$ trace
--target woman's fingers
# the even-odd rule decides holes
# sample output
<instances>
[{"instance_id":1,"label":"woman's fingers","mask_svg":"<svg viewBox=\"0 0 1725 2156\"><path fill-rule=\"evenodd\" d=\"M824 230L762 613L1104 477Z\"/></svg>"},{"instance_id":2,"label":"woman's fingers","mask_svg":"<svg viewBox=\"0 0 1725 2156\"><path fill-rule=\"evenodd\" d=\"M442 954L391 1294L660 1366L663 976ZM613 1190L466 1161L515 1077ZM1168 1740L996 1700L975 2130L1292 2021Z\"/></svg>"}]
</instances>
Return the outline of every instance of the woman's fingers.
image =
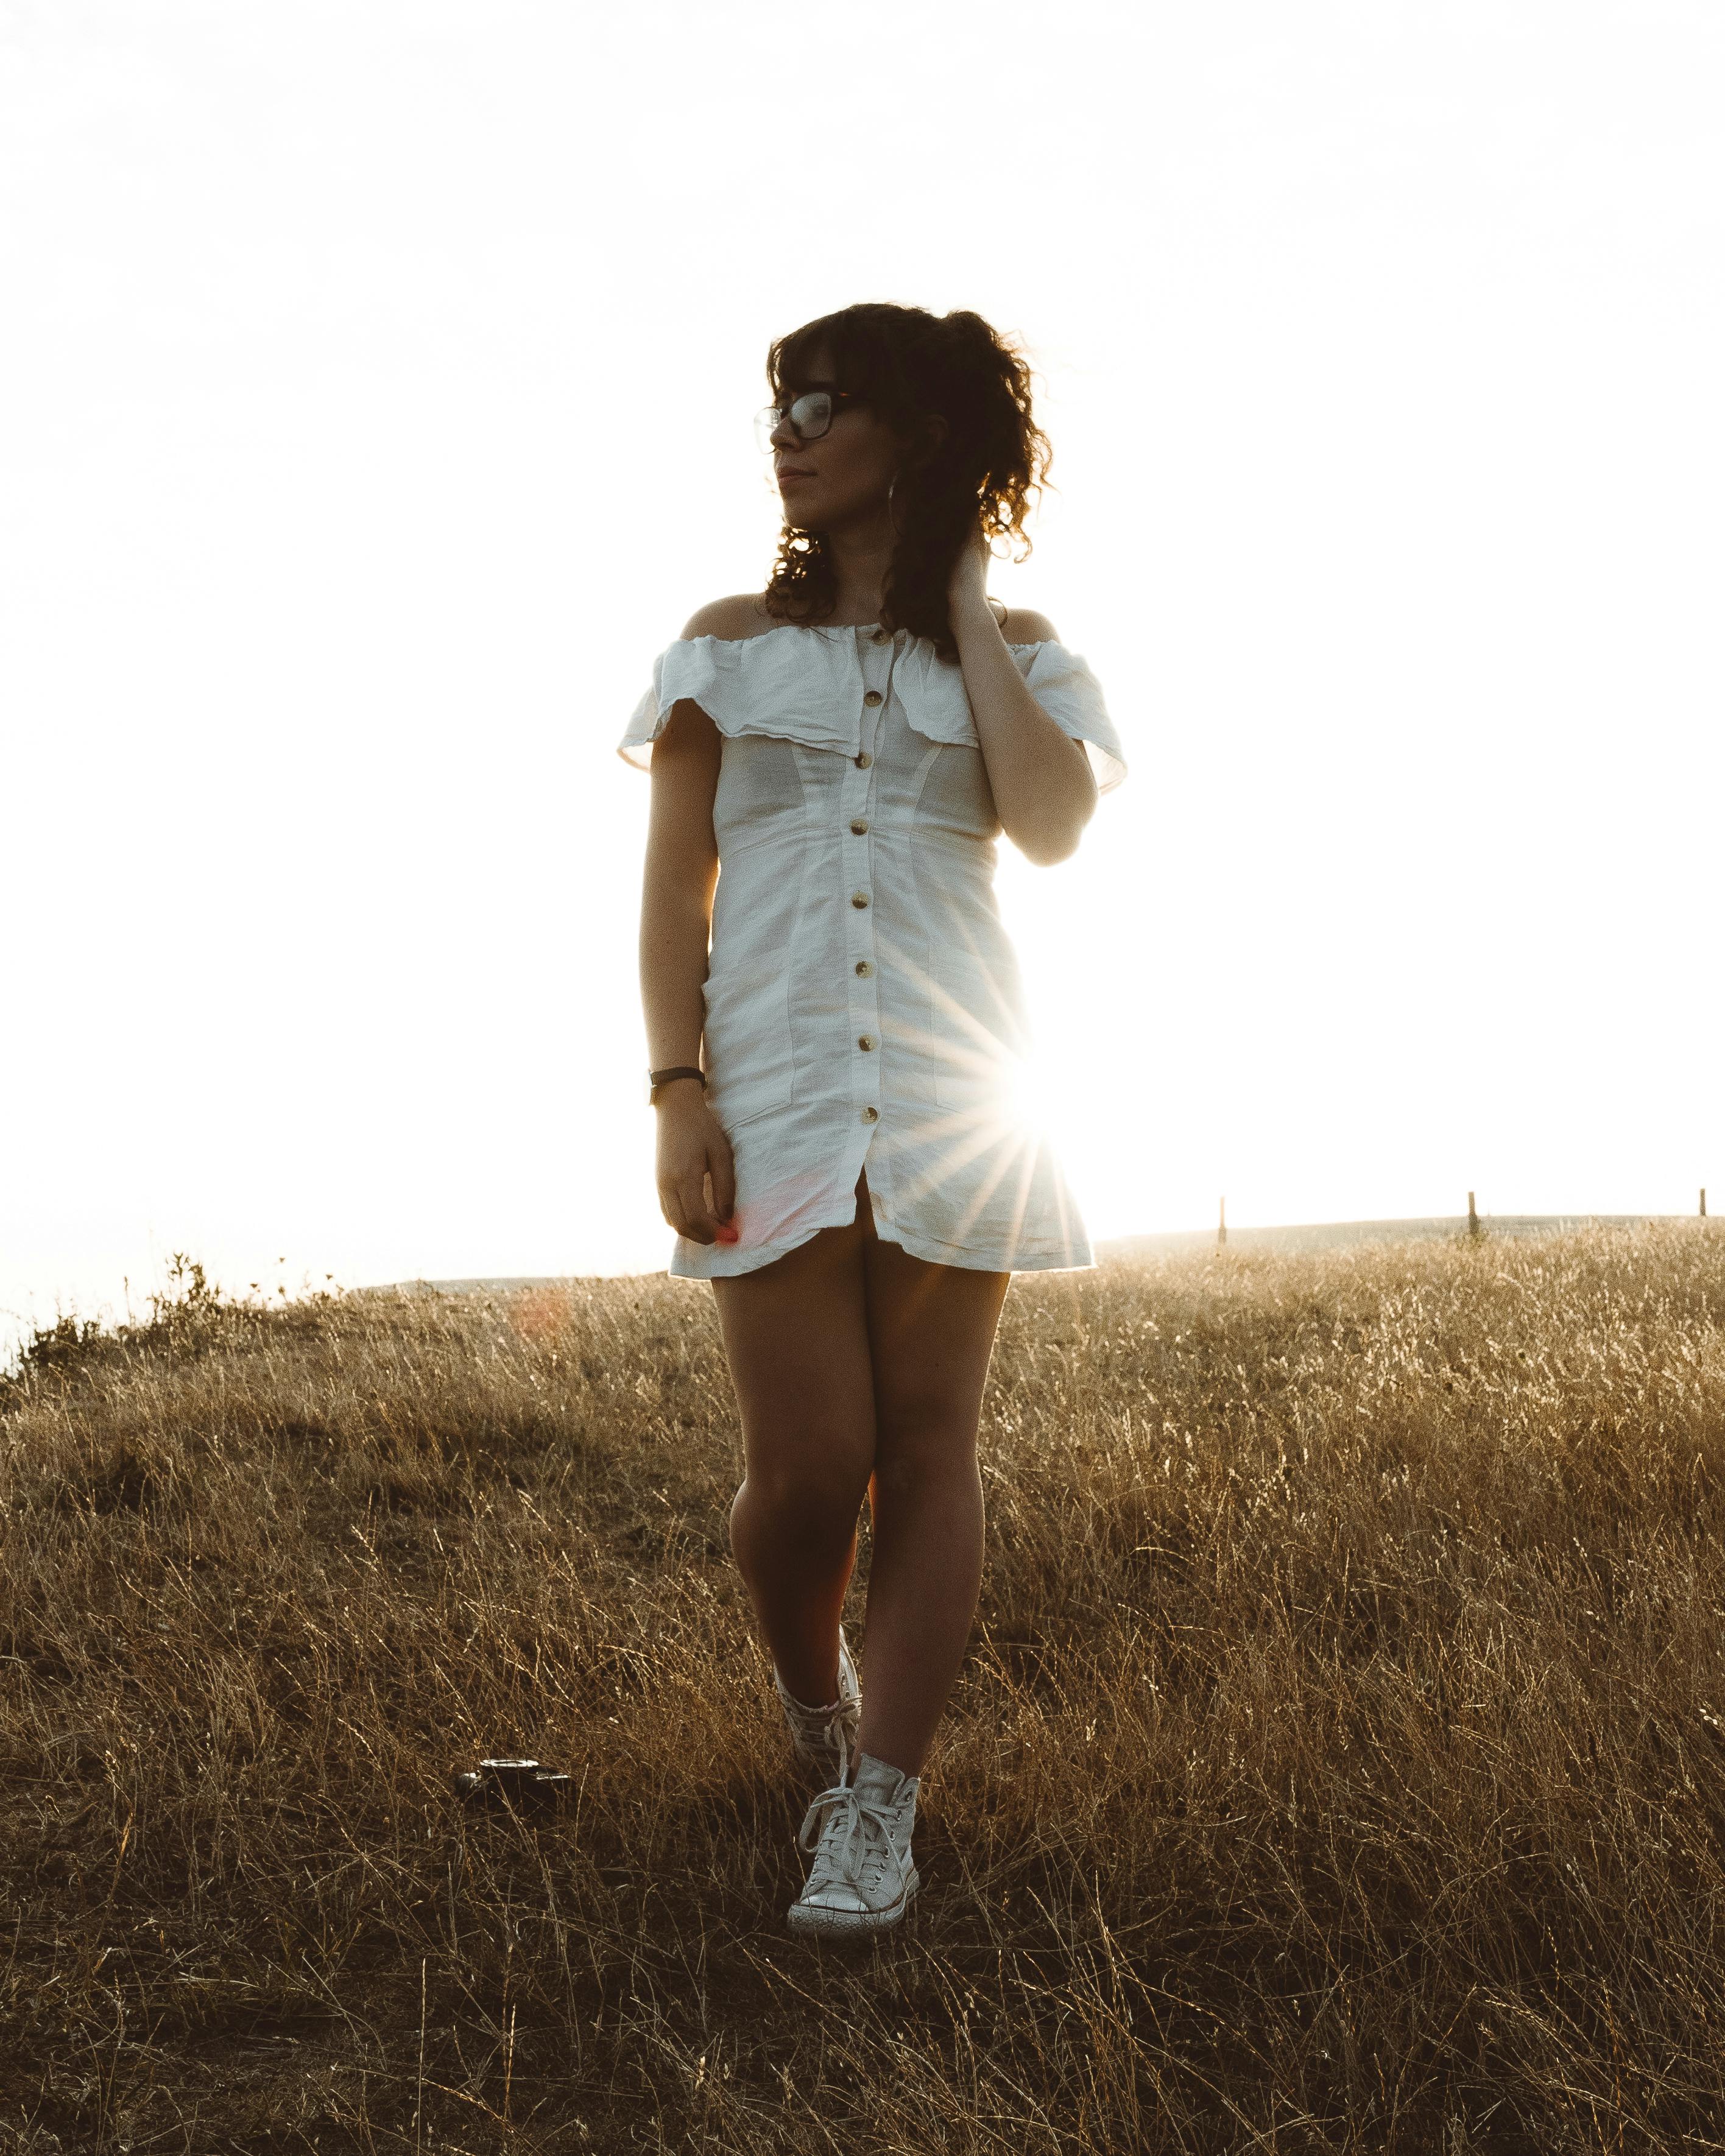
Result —
<instances>
[{"instance_id":1,"label":"woman's fingers","mask_svg":"<svg viewBox=\"0 0 1725 2156\"><path fill-rule=\"evenodd\" d=\"M708 1163L713 1196L713 1210L718 1224L729 1224L735 1208L735 1177L734 1158L728 1141L716 1127L715 1135L709 1146Z\"/></svg>"},{"instance_id":2,"label":"woman's fingers","mask_svg":"<svg viewBox=\"0 0 1725 2156\"><path fill-rule=\"evenodd\" d=\"M703 1226L706 1210L699 1183L691 1185L685 1178L683 1182L662 1183L660 1193L662 1215L675 1233L689 1240L709 1243L714 1239L711 1231Z\"/></svg>"},{"instance_id":3,"label":"woman's fingers","mask_svg":"<svg viewBox=\"0 0 1725 2156\"><path fill-rule=\"evenodd\" d=\"M698 1169L680 1180L675 1192L684 1222L679 1231L691 1240L709 1245L716 1240L716 1224L706 1203L703 1173Z\"/></svg>"}]
</instances>

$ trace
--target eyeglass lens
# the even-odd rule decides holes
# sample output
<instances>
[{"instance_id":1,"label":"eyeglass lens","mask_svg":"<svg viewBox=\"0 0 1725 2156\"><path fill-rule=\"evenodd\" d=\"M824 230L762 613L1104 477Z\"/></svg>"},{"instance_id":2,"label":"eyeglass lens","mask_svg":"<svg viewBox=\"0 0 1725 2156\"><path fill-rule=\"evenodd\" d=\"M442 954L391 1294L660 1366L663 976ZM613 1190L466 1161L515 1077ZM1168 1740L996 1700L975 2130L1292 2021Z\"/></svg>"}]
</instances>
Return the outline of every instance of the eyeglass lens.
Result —
<instances>
[{"instance_id":1,"label":"eyeglass lens","mask_svg":"<svg viewBox=\"0 0 1725 2156\"><path fill-rule=\"evenodd\" d=\"M767 407L757 415L755 424L757 440L763 452L770 453L773 448L772 436L786 417L800 440L817 439L829 429L834 404L830 393L822 391L806 393L793 400L788 408Z\"/></svg>"}]
</instances>

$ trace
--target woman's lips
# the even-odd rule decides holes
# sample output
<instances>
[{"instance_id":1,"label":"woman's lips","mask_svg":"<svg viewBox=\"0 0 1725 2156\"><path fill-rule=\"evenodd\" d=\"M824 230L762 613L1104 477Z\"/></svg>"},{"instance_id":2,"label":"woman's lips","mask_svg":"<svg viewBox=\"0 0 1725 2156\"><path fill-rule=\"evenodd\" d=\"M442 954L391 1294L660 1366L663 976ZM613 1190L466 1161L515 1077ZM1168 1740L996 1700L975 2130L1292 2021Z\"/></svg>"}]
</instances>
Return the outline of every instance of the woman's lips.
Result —
<instances>
[{"instance_id":1,"label":"woman's lips","mask_svg":"<svg viewBox=\"0 0 1725 2156\"><path fill-rule=\"evenodd\" d=\"M814 475L798 470L783 470L777 474L777 481L781 487L792 482L812 478Z\"/></svg>"}]
</instances>

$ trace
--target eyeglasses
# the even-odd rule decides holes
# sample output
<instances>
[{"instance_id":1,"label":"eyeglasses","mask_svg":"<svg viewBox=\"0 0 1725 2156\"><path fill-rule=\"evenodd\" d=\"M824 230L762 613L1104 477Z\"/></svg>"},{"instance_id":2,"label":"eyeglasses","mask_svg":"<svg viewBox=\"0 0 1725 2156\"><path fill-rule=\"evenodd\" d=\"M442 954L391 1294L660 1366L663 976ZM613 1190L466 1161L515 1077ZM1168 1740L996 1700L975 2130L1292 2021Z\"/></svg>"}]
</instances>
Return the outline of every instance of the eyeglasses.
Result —
<instances>
[{"instance_id":1,"label":"eyeglasses","mask_svg":"<svg viewBox=\"0 0 1725 2156\"><path fill-rule=\"evenodd\" d=\"M774 448L773 435L786 422L802 443L820 438L829 430L835 408L865 401L858 392L818 390L808 392L795 398L788 407L768 406L756 414L754 423L757 442L763 454L772 454Z\"/></svg>"}]
</instances>

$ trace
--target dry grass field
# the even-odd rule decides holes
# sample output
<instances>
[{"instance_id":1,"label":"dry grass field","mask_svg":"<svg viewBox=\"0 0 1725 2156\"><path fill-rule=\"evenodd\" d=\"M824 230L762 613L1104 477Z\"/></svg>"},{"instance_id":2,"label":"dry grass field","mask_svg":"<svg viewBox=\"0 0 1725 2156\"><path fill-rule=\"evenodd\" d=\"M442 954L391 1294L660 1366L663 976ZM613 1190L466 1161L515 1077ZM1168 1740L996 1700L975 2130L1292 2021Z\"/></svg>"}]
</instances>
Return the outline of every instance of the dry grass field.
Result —
<instances>
[{"instance_id":1,"label":"dry grass field","mask_svg":"<svg viewBox=\"0 0 1725 2156\"><path fill-rule=\"evenodd\" d=\"M1610 2152L1725 2150L1725 1233L1702 1222L1543 1238L1142 1260L1014 1284L984 1416L989 1563L969 1661L926 1775L916 1844L925 1889L903 1929L858 1951L793 1943L783 1917L801 1881L798 1782L726 1537L741 1455L706 1291L665 1280L601 1281L493 1301L348 1296L271 1309L223 1303L193 1277L128 1332L39 1336L0 1398L5 1604L0 1620L0 2148L13 2151L905 2152ZM450 1768L520 1747L572 1771L576 1798L543 1823L461 1810ZM849 1622L860 1639L867 1525Z\"/></svg>"}]
</instances>

